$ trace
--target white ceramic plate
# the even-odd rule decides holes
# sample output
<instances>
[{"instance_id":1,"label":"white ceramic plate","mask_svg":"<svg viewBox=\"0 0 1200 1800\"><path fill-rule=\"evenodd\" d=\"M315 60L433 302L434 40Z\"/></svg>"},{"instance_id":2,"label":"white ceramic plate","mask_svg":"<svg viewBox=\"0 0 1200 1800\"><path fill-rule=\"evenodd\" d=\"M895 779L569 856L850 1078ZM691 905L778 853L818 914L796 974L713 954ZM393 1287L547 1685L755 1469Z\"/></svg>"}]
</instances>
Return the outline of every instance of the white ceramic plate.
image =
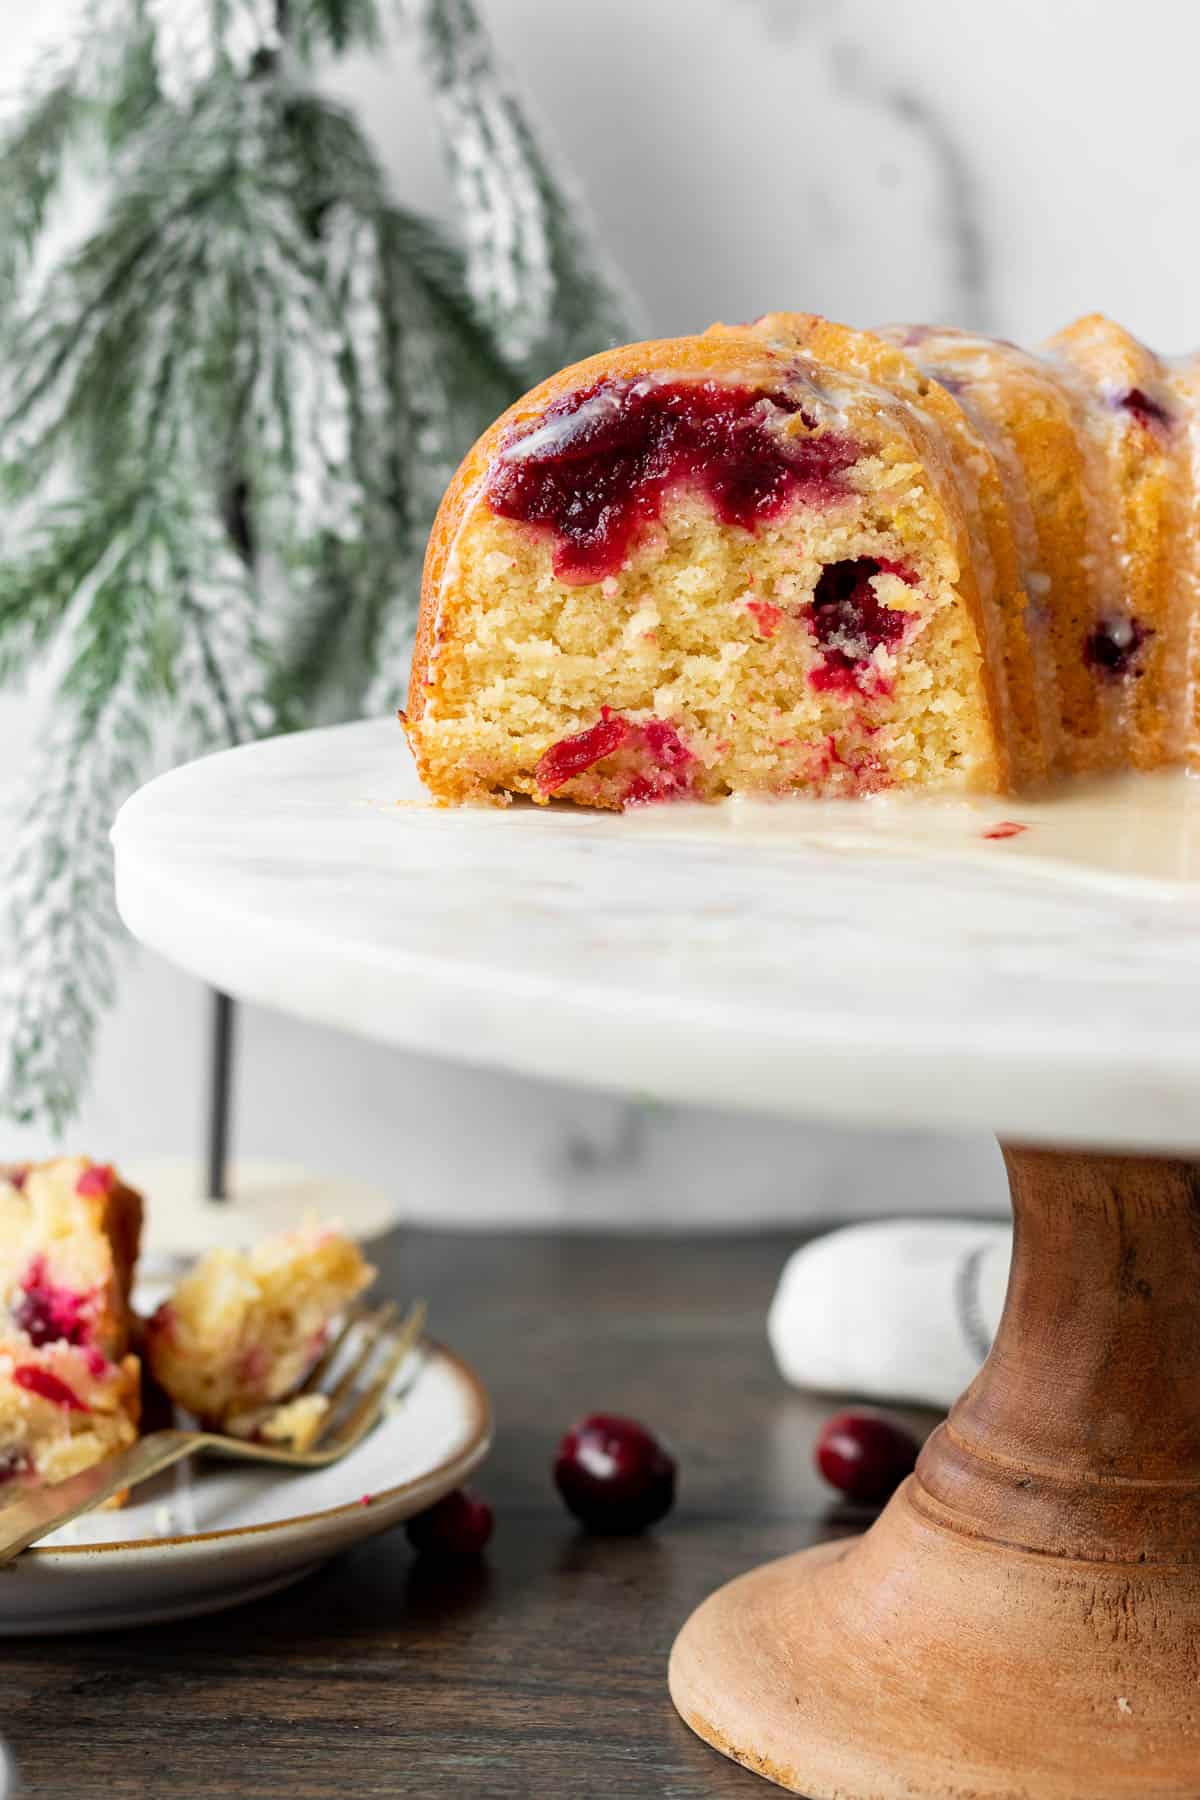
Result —
<instances>
[{"instance_id":1,"label":"white ceramic plate","mask_svg":"<svg viewBox=\"0 0 1200 1800\"><path fill-rule=\"evenodd\" d=\"M207 1461L187 1462L139 1488L125 1509L86 1516L0 1570L0 1637L110 1629L200 1615L268 1594L302 1577L330 1556L421 1511L461 1484L486 1455L491 1439L491 1408L477 1375L449 1351L427 1340L397 1379L404 1396L356 1451L328 1469L290 1472Z\"/></svg>"}]
</instances>

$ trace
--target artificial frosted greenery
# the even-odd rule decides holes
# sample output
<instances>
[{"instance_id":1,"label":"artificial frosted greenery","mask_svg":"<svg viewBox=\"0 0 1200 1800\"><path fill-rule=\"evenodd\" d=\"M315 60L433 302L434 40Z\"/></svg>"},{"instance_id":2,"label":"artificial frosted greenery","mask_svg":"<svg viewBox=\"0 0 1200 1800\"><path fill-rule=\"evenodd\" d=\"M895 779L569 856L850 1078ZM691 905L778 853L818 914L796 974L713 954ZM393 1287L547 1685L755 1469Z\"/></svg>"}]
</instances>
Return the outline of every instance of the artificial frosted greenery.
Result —
<instances>
[{"instance_id":1,"label":"artificial frosted greenery","mask_svg":"<svg viewBox=\"0 0 1200 1800\"><path fill-rule=\"evenodd\" d=\"M0 682L46 659L54 682L4 886L11 925L0 1011L0 1114L61 1125L74 1110L87 1074L100 1009L112 996L114 927L108 830L119 803L165 753L178 759L283 729L393 706L401 699L425 536L443 486L470 440L531 379L629 334L624 300L502 74L471 0L423 0L400 10L419 40L460 214L450 234L397 203L355 118L314 90L313 63L383 40L384 0L82 0L75 30L46 55L0 128ZM100 220L82 240L56 247L54 228L64 187L77 169L102 175Z\"/></svg>"}]
</instances>

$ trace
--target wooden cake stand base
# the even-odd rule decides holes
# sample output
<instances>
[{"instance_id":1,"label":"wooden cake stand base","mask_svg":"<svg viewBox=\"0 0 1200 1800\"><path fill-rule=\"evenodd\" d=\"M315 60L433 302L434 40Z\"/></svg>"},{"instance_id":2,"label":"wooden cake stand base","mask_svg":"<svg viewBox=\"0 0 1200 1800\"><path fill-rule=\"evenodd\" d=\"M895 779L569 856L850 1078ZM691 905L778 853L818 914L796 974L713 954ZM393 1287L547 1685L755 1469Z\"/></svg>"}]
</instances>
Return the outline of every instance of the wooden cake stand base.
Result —
<instances>
[{"instance_id":1,"label":"wooden cake stand base","mask_svg":"<svg viewBox=\"0 0 1200 1800\"><path fill-rule=\"evenodd\" d=\"M683 1719L708 1743L784 1788L819 1800L1197 1800L1200 1777L1200 1168L1174 1160L1005 1149L1015 1213L1014 1259L1006 1306L993 1350L978 1377L925 1447L915 1472L866 1535L786 1558L733 1581L697 1609L676 1640L670 1664L671 1695Z\"/></svg>"}]
</instances>

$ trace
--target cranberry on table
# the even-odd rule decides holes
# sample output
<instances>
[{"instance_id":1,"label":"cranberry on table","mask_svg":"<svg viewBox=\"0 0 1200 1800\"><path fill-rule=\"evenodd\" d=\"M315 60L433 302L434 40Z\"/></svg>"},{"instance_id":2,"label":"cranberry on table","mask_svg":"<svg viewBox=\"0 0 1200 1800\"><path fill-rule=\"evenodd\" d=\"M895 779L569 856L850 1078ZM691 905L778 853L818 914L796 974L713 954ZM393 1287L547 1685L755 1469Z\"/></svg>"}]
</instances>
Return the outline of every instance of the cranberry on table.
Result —
<instances>
[{"instance_id":1,"label":"cranberry on table","mask_svg":"<svg viewBox=\"0 0 1200 1800\"><path fill-rule=\"evenodd\" d=\"M406 1532L410 1542L416 1551L451 1557L466 1557L480 1554L492 1536L494 1521L493 1510L487 1502L472 1496L462 1489L445 1496L430 1509L406 1521Z\"/></svg>"},{"instance_id":2,"label":"cranberry on table","mask_svg":"<svg viewBox=\"0 0 1200 1800\"><path fill-rule=\"evenodd\" d=\"M880 1413L864 1409L849 1409L838 1414L826 1422L818 1438L814 1453L817 1466L825 1481L852 1500L866 1504L878 1504L886 1500L915 1467L920 1445L904 1427Z\"/></svg>"},{"instance_id":3,"label":"cranberry on table","mask_svg":"<svg viewBox=\"0 0 1200 1800\"><path fill-rule=\"evenodd\" d=\"M671 1509L675 1495L677 1468L674 1458L644 1425L622 1416L600 1413L588 1415L565 1434L558 1448L553 1467L554 1480L569 1511L591 1532L613 1534L638 1532L657 1522Z\"/></svg>"}]
</instances>

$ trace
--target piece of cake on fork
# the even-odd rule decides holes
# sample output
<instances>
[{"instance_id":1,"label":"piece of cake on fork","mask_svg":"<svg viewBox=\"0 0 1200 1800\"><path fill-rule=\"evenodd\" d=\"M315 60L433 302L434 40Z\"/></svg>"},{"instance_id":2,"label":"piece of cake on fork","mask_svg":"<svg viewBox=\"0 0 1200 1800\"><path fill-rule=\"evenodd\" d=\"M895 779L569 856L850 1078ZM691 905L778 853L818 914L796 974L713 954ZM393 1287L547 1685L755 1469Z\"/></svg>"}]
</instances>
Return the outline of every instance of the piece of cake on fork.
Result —
<instances>
[{"instance_id":1,"label":"piece of cake on fork","mask_svg":"<svg viewBox=\"0 0 1200 1800\"><path fill-rule=\"evenodd\" d=\"M57 1482L131 1445L137 1438L140 1409L140 1362L131 1349L133 1322L130 1291L142 1224L142 1201L109 1166L75 1156L33 1165L0 1166L0 1485L17 1477Z\"/></svg>"},{"instance_id":2,"label":"piece of cake on fork","mask_svg":"<svg viewBox=\"0 0 1200 1800\"><path fill-rule=\"evenodd\" d=\"M208 1254L181 1282L146 1324L145 1349L150 1371L169 1396L210 1427L244 1437L264 1431L263 1411L289 1399L310 1372L328 1341L332 1323L376 1275L355 1244L340 1231L311 1222L293 1232L261 1242L247 1253L223 1249ZM322 1421L322 1397L308 1395L266 1422L265 1436L284 1436L298 1448L310 1441Z\"/></svg>"}]
</instances>

